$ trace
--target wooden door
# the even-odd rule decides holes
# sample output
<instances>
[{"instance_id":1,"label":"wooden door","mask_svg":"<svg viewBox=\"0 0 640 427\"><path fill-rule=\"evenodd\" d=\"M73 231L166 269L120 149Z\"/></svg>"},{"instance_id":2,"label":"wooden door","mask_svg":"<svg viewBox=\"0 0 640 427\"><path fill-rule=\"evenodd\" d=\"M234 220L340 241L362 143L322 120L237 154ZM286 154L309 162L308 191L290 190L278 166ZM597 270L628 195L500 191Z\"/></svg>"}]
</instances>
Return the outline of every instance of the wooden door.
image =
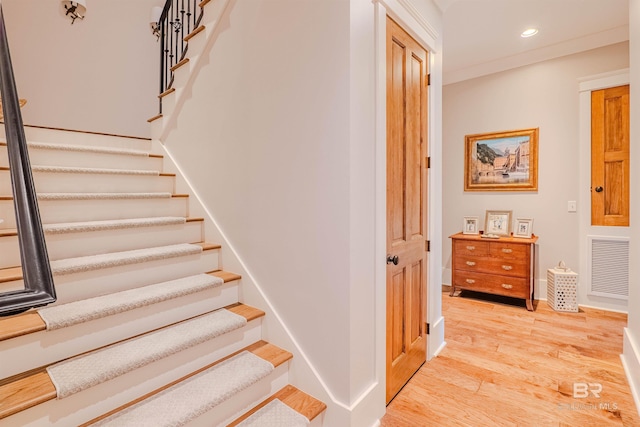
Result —
<instances>
[{"instance_id":1,"label":"wooden door","mask_svg":"<svg viewBox=\"0 0 640 427\"><path fill-rule=\"evenodd\" d=\"M427 142L427 52L391 19L387 17L387 252L390 259L387 263L387 316L386 399L388 403L426 360L426 294L427 260L426 244L427 232L427 184L426 164Z\"/></svg>"},{"instance_id":2,"label":"wooden door","mask_svg":"<svg viewBox=\"0 0 640 427\"><path fill-rule=\"evenodd\" d=\"M592 136L591 159L591 190L592 226L629 226L629 85L626 85L592 92Z\"/></svg>"}]
</instances>

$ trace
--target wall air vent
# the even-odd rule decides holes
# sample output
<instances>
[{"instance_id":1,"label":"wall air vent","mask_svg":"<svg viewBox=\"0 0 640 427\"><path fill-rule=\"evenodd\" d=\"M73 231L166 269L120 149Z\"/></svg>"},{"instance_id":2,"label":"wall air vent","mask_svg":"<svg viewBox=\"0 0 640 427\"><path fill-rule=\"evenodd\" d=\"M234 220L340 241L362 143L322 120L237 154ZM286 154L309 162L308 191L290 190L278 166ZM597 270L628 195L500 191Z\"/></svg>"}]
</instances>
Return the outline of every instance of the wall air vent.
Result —
<instances>
[{"instance_id":1,"label":"wall air vent","mask_svg":"<svg viewBox=\"0 0 640 427\"><path fill-rule=\"evenodd\" d=\"M590 280L589 294L592 295L620 299L628 299L629 286L629 238L623 237L588 236L588 240L589 252L588 257Z\"/></svg>"}]
</instances>

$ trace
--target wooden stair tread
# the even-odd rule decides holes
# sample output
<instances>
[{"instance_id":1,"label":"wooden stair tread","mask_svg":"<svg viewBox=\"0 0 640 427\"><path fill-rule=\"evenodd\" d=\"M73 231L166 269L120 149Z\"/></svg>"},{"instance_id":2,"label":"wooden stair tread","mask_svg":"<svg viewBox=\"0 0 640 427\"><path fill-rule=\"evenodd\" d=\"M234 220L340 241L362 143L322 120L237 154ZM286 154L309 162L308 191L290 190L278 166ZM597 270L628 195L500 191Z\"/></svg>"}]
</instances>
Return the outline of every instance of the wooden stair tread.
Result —
<instances>
[{"instance_id":1,"label":"wooden stair tread","mask_svg":"<svg viewBox=\"0 0 640 427\"><path fill-rule=\"evenodd\" d=\"M196 35L203 31L206 28L202 25L201 25L196 28L190 33L186 36L185 36L183 40L186 42L187 42Z\"/></svg>"},{"instance_id":2,"label":"wooden stair tread","mask_svg":"<svg viewBox=\"0 0 640 427\"><path fill-rule=\"evenodd\" d=\"M226 427L235 427L272 401L278 399L292 409L301 414L311 421L326 409L326 404L291 385L288 385L283 388L232 422Z\"/></svg>"},{"instance_id":3,"label":"wooden stair tread","mask_svg":"<svg viewBox=\"0 0 640 427\"><path fill-rule=\"evenodd\" d=\"M216 270L218 271L213 271L206 273L217 277L218 277L222 278L225 283L232 281L241 279L241 275L221 270Z\"/></svg>"},{"instance_id":4,"label":"wooden stair tread","mask_svg":"<svg viewBox=\"0 0 640 427\"><path fill-rule=\"evenodd\" d=\"M166 90L157 96L159 97L157 98L162 98L174 92L175 92L175 88L170 88Z\"/></svg>"},{"instance_id":5,"label":"wooden stair tread","mask_svg":"<svg viewBox=\"0 0 640 427\"><path fill-rule=\"evenodd\" d=\"M11 281L20 280L23 278L21 266L15 266L2 269L0 269L0 283L10 282ZM194 242L192 244L201 246L203 251L212 250L217 250L221 248L220 244L209 243L205 242Z\"/></svg>"},{"instance_id":6,"label":"wooden stair tread","mask_svg":"<svg viewBox=\"0 0 640 427\"><path fill-rule=\"evenodd\" d=\"M44 367L37 370L12 377L0 381L0 396L2 396L2 405L0 405L0 419L4 418L37 405L56 398L57 394L55 387ZM245 348L248 350L277 366L292 358L292 354L270 344L262 342ZM234 304L224 308L244 317L249 321L265 315L261 310L241 304ZM237 352L193 373L163 388L167 387L196 374L238 353ZM170 325L164 328L174 326Z\"/></svg>"},{"instance_id":7,"label":"wooden stair tread","mask_svg":"<svg viewBox=\"0 0 640 427\"><path fill-rule=\"evenodd\" d=\"M29 312L0 318L0 341L6 340L46 330L46 324L35 310ZM261 310L251 308L245 305L237 305L229 309L237 314L242 315L247 318L248 321L264 315ZM223 279L224 283L240 279L240 275L234 273L218 270L218 271L206 273Z\"/></svg>"},{"instance_id":8,"label":"wooden stair tread","mask_svg":"<svg viewBox=\"0 0 640 427\"><path fill-rule=\"evenodd\" d=\"M17 236L17 229L13 228L8 228L6 229L0 229L0 237L6 237ZM193 222L203 222L205 218L199 217L189 217L184 219L186 223Z\"/></svg>"},{"instance_id":9,"label":"wooden stair tread","mask_svg":"<svg viewBox=\"0 0 640 427\"><path fill-rule=\"evenodd\" d=\"M189 62L189 58L185 58L183 59L170 68L170 71L173 72L182 66L188 63Z\"/></svg>"},{"instance_id":10,"label":"wooden stair tread","mask_svg":"<svg viewBox=\"0 0 640 427\"><path fill-rule=\"evenodd\" d=\"M269 343L264 341L259 341L246 347L202 368L145 395L98 417L78 427L86 427L110 416L118 412L122 411L175 385L211 368L220 363L244 351L249 351L271 363L276 367L292 358L292 354Z\"/></svg>"},{"instance_id":11,"label":"wooden stair tread","mask_svg":"<svg viewBox=\"0 0 640 427\"><path fill-rule=\"evenodd\" d=\"M50 400L55 399L57 395L55 387L46 371L41 370L35 373L4 384L0 384L0 396L2 396L2 405L0 405L0 419L2 419L19 412Z\"/></svg>"}]
</instances>

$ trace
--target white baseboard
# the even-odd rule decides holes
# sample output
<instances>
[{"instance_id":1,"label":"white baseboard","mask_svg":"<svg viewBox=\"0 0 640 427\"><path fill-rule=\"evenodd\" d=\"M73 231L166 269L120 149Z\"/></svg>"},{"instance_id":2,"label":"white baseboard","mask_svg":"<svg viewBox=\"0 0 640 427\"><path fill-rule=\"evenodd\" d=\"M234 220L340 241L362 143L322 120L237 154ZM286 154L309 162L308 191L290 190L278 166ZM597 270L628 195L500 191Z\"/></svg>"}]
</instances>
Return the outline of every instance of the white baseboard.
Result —
<instances>
[{"instance_id":1,"label":"white baseboard","mask_svg":"<svg viewBox=\"0 0 640 427\"><path fill-rule=\"evenodd\" d=\"M621 359L625 372L638 413L640 414L640 347L633 338L628 328L624 328L623 349L623 354L621 355Z\"/></svg>"}]
</instances>

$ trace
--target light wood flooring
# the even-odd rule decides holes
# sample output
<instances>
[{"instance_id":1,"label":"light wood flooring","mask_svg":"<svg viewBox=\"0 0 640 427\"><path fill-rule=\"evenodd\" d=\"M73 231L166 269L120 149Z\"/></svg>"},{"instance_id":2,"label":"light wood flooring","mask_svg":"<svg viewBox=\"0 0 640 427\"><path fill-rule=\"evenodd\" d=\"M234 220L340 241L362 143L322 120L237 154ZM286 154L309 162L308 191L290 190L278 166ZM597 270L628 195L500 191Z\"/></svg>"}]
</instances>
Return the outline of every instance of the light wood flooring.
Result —
<instances>
[{"instance_id":1,"label":"light wood flooring","mask_svg":"<svg viewBox=\"0 0 640 427\"><path fill-rule=\"evenodd\" d=\"M499 298L466 291L459 298L443 294L443 313L445 317L445 339L447 344L439 356L424 365L388 406L386 415L380 420L383 427L471 426L574 426L578 427L640 426L640 417L634 404L619 356L622 352L622 334L627 322L626 315L593 309L580 309L580 313L562 313L553 311L545 301L540 301L533 312L526 311L523 303ZM594 391L602 384L601 397L573 398L574 383L591 383Z\"/></svg>"}]
</instances>

